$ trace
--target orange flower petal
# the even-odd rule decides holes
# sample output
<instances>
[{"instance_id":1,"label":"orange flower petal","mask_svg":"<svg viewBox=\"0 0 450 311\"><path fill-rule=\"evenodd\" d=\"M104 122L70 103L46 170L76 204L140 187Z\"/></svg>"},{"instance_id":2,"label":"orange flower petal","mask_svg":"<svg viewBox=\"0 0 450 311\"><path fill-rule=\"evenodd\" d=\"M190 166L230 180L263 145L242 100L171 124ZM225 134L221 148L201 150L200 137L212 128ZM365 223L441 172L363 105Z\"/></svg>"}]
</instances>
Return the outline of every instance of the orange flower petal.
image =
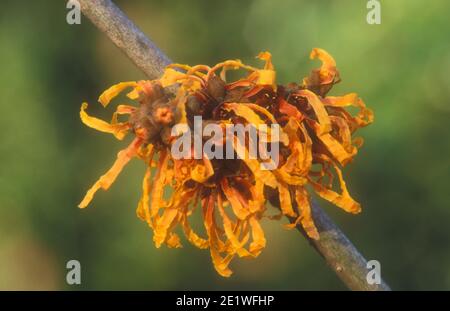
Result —
<instances>
[{"instance_id":1,"label":"orange flower petal","mask_svg":"<svg viewBox=\"0 0 450 311\"><path fill-rule=\"evenodd\" d=\"M80 208L85 208L93 198L94 194L100 189L107 190L115 180L123 168L136 154L139 147L142 143L141 139L135 138L131 144L125 149L119 152L117 156L117 159L113 165L110 170L100 177L100 179L89 189L81 203L79 205Z\"/></svg>"},{"instance_id":2,"label":"orange flower petal","mask_svg":"<svg viewBox=\"0 0 450 311\"><path fill-rule=\"evenodd\" d=\"M320 125L319 131L319 135L327 133L331 131L331 122L329 118L327 110L326 110L324 105L320 99L317 95L310 91L305 89L306 90L301 90L295 94L307 98L308 102L312 107L317 117L318 121Z\"/></svg>"},{"instance_id":3,"label":"orange flower petal","mask_svg":"<svg viewBox=\"0 0 450 311\"><path fill-rule=\"evenodd\" d=\"M102 120L88 115L85 111L89 105L87 103L83 103L80 110L80 117L83 123L88 126L102 132L109 133L113 134L117 139L122 140L126 135L131 127L128 122L122 123L117 123L111 124Z\"/></svg>"},{"instance_id":4,"label":"orange flower petal","mask_svg":"<svg viewBox=\"0 0 450 311\"><path fill-rule=\"evenodd\" d=\"M155 226L153 239L156 247L158 248L165 242L167 237L168 231L175 219L178 215L178 210L173 208L166 208L163 213L161 217L156 221L156 226Z\"/></svg>"},{"instance_id":5,"label":"orange flower petal","mask_svg":"<svg viewBox=\"0 0 450 311\"><path fill-rule=\"evenodd\" d=\"M266 240L264 234L264 232L259 222L255 216L253 216L249 218L249 222L252 229L252 236L253 240L249 247L250 252L251 252L254 257L257 257L265 247L266 245Z\"/></svg>"},{"instance_id":6,"label":"orange flower petal","mask_svg":"<svg viewBox=\"0 0 450 311\"><path fill-rule=\"evenodd\" d=\"M150 179L151 175L151 171L150 167L148 167L145 174L142 185L142 189L143 193L140 201L139 202L138 207L136 211L137 216L142 220L145 221L152 227L152 224L149 209L149 196L151 187L151 183Z\"/></svg>"},{"instance_id":7,"label":"orange flower petal","mask_svg":"<svg viewBox=\"0 0 450 311\"><path fill-rule=\"evenodd\" d=\"M117 84L112 86L103 92L100 96L98 100L101 104L105 107L109 104L111 100L127 88L132 87L137 87L138 83L134 81L129 81L131 82L121 82Z\"/></svg>"},{"instance_id":8,"label":"orange flower petal","mask_svg":"<svg viewBox=\"0 0 450 311\"><path fill-rule=\"evenodd\" d=\"M169 156L167 151L162 151L159 156L158 167L155 175L150 198L150 212L151 218L157 218L158 213L159 209L166 206L167 204L163 199L163 192L166 180L165 171L168 165Z\"/></svg>"},{"instance_id":9,"label":"orange flower petal","mask_svg":"<svg viewBox=\"0 0 450 311\"><path fill-rule=\"evenodd\" d=\"M324 199L328 201L341 208L347 212L355 214L359 213L361 210L360 204L353 199L348 192L345 181L343 179L342 172L337 166L333 164L335 170L339 179L342 193L340 194L320 184L309 178L310 183L317 194Z\"/></svg>"},{"instance_id":10,"label":"orange flower petal","mask_svg":"<svg viewBox=\"0 0 450 311\"><path fill-rule=\"evenodd\" d=\"M249 212L241 203L241 202L237 197L236 191L234 188L230 187L228 182L226 178L224 178L221 182L221 187L227 199L230 203L234 213L238 218L244 220L248 217L250 213Z\"/></svg>"},{"instance_id":11,"label":"orange flower petal","mask_svg":"<svg viewBox=\"0 0 450 311\"><path fill-rule=\"evenodd\" d=\"M236 252L239 256L240 257L251 257L253 256L249 251L244 248L246 241L240 241L238 237L235 234L235 228L234 230L235 225L233 223L228 217L221 204L218 204L218 209L223 221L223 225L225 232L227 238L233 248L233 252Z\"/></svg>"},{"instance_id":12,"label":"orange flower petal","mask_svg":"<svg viewBox=\"0 0 450 311\"><path fill-rule=\"evenodd\" d=\"M281 210L285 216L293 217L297 216L294 210L293 210L290 192L288 187L285 183L281 182L278 182L278 189L280 205Z\"/></svg>"},{"instance_id":13,"label":"orange flower petal","mask_svg":"<svg viewBox=\"0 0 450 311\"><path fill-rule=\"evenodd\" d=\"M301 223L303 228L308 236L313 239L318 240L319 238L319 234L312 218L310 202L309 195L304 187L297 187L295 193L295 197L297 204L299 212L299 219Z\"/></svg>"}]
</instances>

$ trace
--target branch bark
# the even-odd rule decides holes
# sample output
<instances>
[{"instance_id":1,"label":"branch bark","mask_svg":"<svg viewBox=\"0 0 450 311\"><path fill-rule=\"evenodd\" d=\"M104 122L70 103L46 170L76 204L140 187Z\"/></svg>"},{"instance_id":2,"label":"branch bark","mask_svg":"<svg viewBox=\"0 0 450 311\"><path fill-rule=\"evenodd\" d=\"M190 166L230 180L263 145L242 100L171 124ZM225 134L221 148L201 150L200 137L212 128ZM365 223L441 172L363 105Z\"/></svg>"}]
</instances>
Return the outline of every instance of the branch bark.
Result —
<instances>
[{"instance_id":1,"label":"branch bark","mask_svg":"<svg viewBox=\"0 0 450 311\"><path fill-rule=\"evenodd\" d=\"M111 41L121 50L152 80L162 75L164 68L172 62L130 19L110 0L79 0L83 14L90 19L92 23L108 36ZM315 202L312 206L313 218L320 234L320 240L310 240L299 226L297 228L305 237L313 247L322 257L347 287L352 290L377 291L383 291L390 290L389 286L382 280L380 284L369 284L366 279L368 271L366 260L344 234Z\"/></svg>"},{"instance_id":2,"label":"branch bark","mask_svg":"<svg viewBox=\"0 0 450 311\"><path fill-rule=\"evenodd\" d=\"M111 1L107 0L82 0L79 1L83 14L91 20L94 25L107 35L110 40L133 61L135 65L139 68L151 79L155 79L162 75L164 68L172 62L126 15Z\"/></svg>"},{"instance_id":3,"label":"branch bark","mask_svg":"<svg viewBox=\"0 0 450 311\"><path fill-rule=\"evenodd\" d=\"M367 261L346 236L316 202L312 201L312 215L316 226L320 235L320 240L314 240L309 238L300 226L296 227L309 242L312 247L322 256L330 267L347 287L352 290L363 291L389 291L391 290L387 283L381 279L381 284L368 284L367 277L368 270L367 265ZM290 221L293 222L296 220L291 218Z\"/></svg>"}]
</instances>

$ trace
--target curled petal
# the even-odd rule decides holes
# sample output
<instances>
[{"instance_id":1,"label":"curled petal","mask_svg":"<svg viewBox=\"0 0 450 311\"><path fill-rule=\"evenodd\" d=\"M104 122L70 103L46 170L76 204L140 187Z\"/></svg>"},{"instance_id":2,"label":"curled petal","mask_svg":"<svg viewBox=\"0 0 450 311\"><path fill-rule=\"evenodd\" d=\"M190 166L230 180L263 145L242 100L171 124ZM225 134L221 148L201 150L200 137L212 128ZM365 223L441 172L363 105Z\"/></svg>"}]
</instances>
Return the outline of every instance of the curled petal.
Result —
<instances>
[{"instance_id":1,"label":"curled petal","mask_svg":"<svg viewBox=\"0 0 450 311\"><path fill-rule=\"evenodd\" d=\"M167 68L164 72L163 76L159 79L160 82L163 87L166 87L174 84L186 78L186 74L171 68Z\"/></svg>"},{"instance_id":2,"label":"curled petal","mask_svg":"<svg viewBox=\"0 0 450 311\"><path fill-rule=\"evenodd\" d=\"M130 114L131 114L136 111L136 107L131 106L127 105L118 105L115 113L119 115Z\"/></svg>"},{"instance_id":3,"label":"curled petal","mask_svg":"<svg viewBox=\"0 0 450 311\"><path fill-rule=\"evenodd\" d=\"M178 214L178 210L174 208L165 208L164 212L162 215L156 222L153 239L156 247L158 248L162 245L161 244L165 242L167 237L168 231L172 225L175 219Z\"/></svg>"},{"instance_id":4,"label":"curled petal","mask_svg":"<svg viewBox=\"0 0 450 311\"><path fill-rule=\"evenodd\" d=\"M299 212L299 217L298 219L302 225L303 228L308 236L313 239L318 240L319 238L319 234L312 218L311 211L310 201L308 193L304 187L297 187L295 191L295 197L297 205Z\"/></svg>"},{"instance_id":5,"label":"curled petal","mask_svg":"<svg viewBox=\"0 0 450 311\"><path fill-rule=\"evenodd\" d=\"M138 83L134 81L129 81L131 82L121 82L117 84L112 86L103 92L100 96L98 100L105 108L109 103L110 101L120 93L127 88L132 87L137 87Z\"/></svg>"},{"instance_id":6,"label":"curled petal","mask_svg":"<svg viewBox=\"0 0 450 311\"><path fill-rule=\"evenodd\" d=\"M187 74L192 75L194 74L199 76L200 77L206 77L206 73L212 68L206 65L196 65L187 70ZM202 72L203 71L205 72Z\"/></svg>"},{"instance_id":7,"label":"curled petal","mask_svg":"<svg viewBox=\"0 0 450 311\"><path fill-rule=\"evenodd\" d=\"M166 241L168 247L171 248L181 248L182 246L179 236L176 233L170 232Z\"/></svg>"},{"instance_id":8,"label":"curled petal","mask_svg":"<svg viewBox=\"0 0 450 311\"><path fill-rule=\"evenodd\" d=\"M158 165L154 179L152 189L150 200L150 214L152 219L156 217L160 208L166 206L166 202L163 199L163 195L164 187L166 183L166 177L165 172L168 166L169 158L167 150L160 153L160 157L158 163Z\"/></svg>"},{"instance_id":9,"label":"curled petal","mask_svg":"<svg viewBox=\"0 0 450 311\"><path fill-rule=\"evenodd\" d=\"M230 203L232 207L234 214L240 219L244 220L250 215L249 210L246 209L238 198L238 194L236 190L230 186L227 180L228 179L223 179L221 183L221 187L227 199Z\"/></svg>"},{"instance_id":10,"label":"curled petal","mask_svg":"<svg viewBox=\"0 0 450 311\"><path fill-rule=\"evenodd\" d=\"M266 109L256 104L250 103L245 103L245 107L246 106L259 113L265 116L270 122L275 124L277 122L272 114Z\"/></svg>"},{"instance_id":11,"label":"curled petal","mask_svg":"<svg viewBox=\"0 0 450 311\"><path fill-rule=\"evenodd\" d=\"M221 257L219 252L216 247L210 247L210 252L212 260L214 267L219 274L220 275L224 277L230 277L232 273L233 273L229 267L228 267L231 261L234 257L234 254L230 254L228 255L224 258Z\"/></svg>"},{"instance_id":12,"label":"curled petal","mask_svg":"<svg viewBox=\"0 0 450 311\"><path fill-rule=\"evenodd\" d=\"M336 67L336 63L333 57L328 53L324 50L319 48L314 48L311 53L310 56L311 59L315 59L317 58L322 61L322 65L319 70L319 84L328 84L336 82L336 78L339 78L338 73Z\"/></svg>"},{"instance_id":13,"label":"curled petal","mask_svg":"<svg viewBox=\"0 0 450 311\"><path fill-rule=\"evenodd\" d=\"M265 61L266 62L264 68L264 69L256 71L258 72L258 79L256 83L256 84L261 85L269 85L275 87L276 87L276 73L274 69L274 67L271 60L271 53L267 52L262 52L256 57L258 58Z\"/></svg>"},{"instance_id":14,"label":"curled petal","mask_svg":"<svg viewBox=\"0 0 450 311\"><path fill-rule=\"evenodd\" d=\"M287 115L294 118L298 121L300 122L303 120L304 116L295 106L287 102L286 100L282 99L281 99L279 103L279 109L280 113Z\"/></svg>"},{"instance_id":15,"label":"curled petal","mask_svg":"<svg viewBox=\"0 0 450 311\"><path fill-rule=\"evenodd\" d=\"M356 154L356 150L354 150L355 148L352 144L351 131L347 123L343 118L334 116L330 116L331 121L332 119L333 128L336 128L336 135L338 140L346 151L351 154Z\"/></svg>"},{"instance_id":16,"label":"curled petal","mask_svg":"<svg viewBox=\"0 0 450 311\"><path fill-rule=\"evenodd\" d=\"M163 76L159 80L162 87L167 87L173 85L177 83L182 83L184 87L192 91L200 89L204 84L204 80L197 76L180 72L170 67L165 69Z\"/></svg>"},{"instance_id":17,"label":"curled petal","mask_svg":"<svg viewBox=\"0 0 450 311\"><path fill-rule=\"evenodd\" d=\"M295 211L293 210L290 192L289 188L286 184L282 182L278 182L278 189L280 205L280 208L284 215L291 217L295 217L296 215Z\"/></svg>"},{"instance_id":18,"label":"curled petal","mask_svg":"<svg viewBox=\"0 0 450 311\"><path fill-rule=\"evenodd\" d=\"M271 128L269 127L263 128L257 126L263 125L267 125L256 112L260 113L267 117L273 124L277 123L272 114L266 109L255 104L231 103L225 103L223 106L224 109L228 111L232 111L238 116L244 118L247 122L253 126L255 126L258 131L265 133L271 138L277 135L272 135ZM279 139L284 145L288 144L289 140L287 136L279 126Z\"/></svg>"},{"instance_id":19,"label":"curled petal","mask_svg":"<svg viewBox=\"0 0 450 311\"><path fill-rule=\"evenodd\" d=\"M300 96L307 98L308 102L312 107L317 117L318 121L320 125L319 131L319 135L327 133L331 131L331 122L326 109L325 108L323 103L317 95L312 92L308 90L300 90L297 94Z\"/></svg>"},{"instance_id":20,"label":"curled petal","mask_svg":"<svg viewBox=\"0 0 450 311\"><path fill-rule=\"evenodd\" d=\"M342 193L340 194L326 187L321 184L316 182L310 178L308 178L313 188L318 195L324 199L328 201L341 208L347 212L355 214L359 213L361 210L360 204L353 199L348 192L345 181L343 179L342 172L337 166L333 164L335 170L340 182L340 186Z\"/></svg>"},{"instance_id":21,"label":"curled petal","mask_svg":"<svg viewBox=\"0 0 450 311\"><path fill-rule=\"evenodd\" d=\"M249 220L250 225L252 230L252 236L253 240L249 247L249 250L251 254L255 257L257 257L265 247L266 245L266 240L264 234L264 232L259 222L256 217L257 216L252 216Z\"/></svg>"},{"instance_id":22,"label":"curled petal","mask_svg":"<svg viewBox=\"0 0 450 311\"><path fill-rule=\"evenodd\" d=\"M192 229L187 220L187 217L184 217L182 221L183 230L186 237L190 243L191 243L198 248L202 249L206 249L209 245L209 241L198 236Z\"/></svg>"},{"instance_id":23,"label":"curled petal","mask_svg":"<svg viewBox=\"0 0 450 311\"><path fill-rule=\"evenodd\" d=\"M343 96L337 96L339 97L333 96L328 96L324 98L323 103L327 106L336 107L340 107L357 106L358 98L358 97L356 93L350 93Z\"/></svg>"},{"instance_id":24,"label":"curled petal","mask_svg":"<svg viewBox=\"0 0 450 311\"><path fill-rule=\"evenodd\" d=\"M350 161L351 161L358 150L354 147L351 152L347 152L343 145L334 137L329 133L319 134L317 136L321 142L325 145L330 154L342 165L346 165ZM318 132L320 132L320 128L317 124L313 124L313 128Z\"/></svg>"},{"instance_id":25,"label":"curled petal","mask_svg":"<svg viewBox=\"0 0 450 311\"><path fill-rule=\"evenodd\" d=\"M274 87L275 89L276 85L276 72L272 70L258 70L258 79L256 82L256 84L261 85L269 85Z\"/></svg>"},{"instance_id":26,"label":"curled petal","mask_svg":"<svg viewBox=\"0 0 450 311\"><path fill-rule=\"evenodd\" d=\"M142 185L142 189L143 193L140 201L139 202L138 207L136 211L137 216L142 220L147 222L151 228L153 226L152 225L149 208L149 196L151 188L151 183L150 179L151 175L151 171L150 167L148 167L145 174Z\"/></svg>"},{"instance_id":27,"label":"curled petal","mask_svg":"<svg viewBox=\"0 0 450 311\"><path fill-rule=\"evenodd\" d=\"M252 196L252 200L249 201L249 209L251 213L254 213L263 212L264 209L264 205L266 200L264 196L264 184L261 180L257 179L256 181L255 179L255 185L251 187Z\"/></svg>"},{"instance_id":28,"label":"curled petal","mask_svg":"<svg viewBox=\"0 0 450 311\"><path fill-rule=\"evenodd\" d=\"M94 194L100 189L107 190L115 180L125 165L136 155L137 151L142 143L141 139L135 138L131 144L125 149L119 152L117 156L117 159L113 165L110 170L100 177L98 181L89 189L81 203L79 205L80 208L85 208L90 202L93 198Z\"/></svg>"},{"instance_id":29,"label":"curled petal","mask_svg":"<svg viewBox=\"0 0 450 311\"><path fill-rule=\"evenodd\" d=\"M274 67L271 60L272 56L270 52L265 51L258 54L257 58L265 61L266 62L264 68L266 70L274 70Z\"/></svg>"},{"instance_id":30,"label":"curled petal","mask_svg":"<svg viewBox=\"0 0 450 311\"><path fill-rule=\"evenodd\" d=\"M206 77L207 82L211 77L217 70L222 69L220 76L223 81L226 81L226 72L229 70L236 70L242 68L251 72L253 72L257 71L257 69L250 66L245 65L239 60L228 60L217 64L209 70Z\"/></svg>"},{"instance_id":31,"label":"curled petal","mask_svg":"<svg viewBox=\"0 0 450 311\"><path fill-rule=\"evenodd\" d=\"M336 63L334 59L325 51L321 49L316 48L311 51L310 58L313 59L317 58L322 61L322 65L320 69L316 69L311 72L310 76L304 79L303 82L303 86L321 95L325 95L331 88L332 86L340 81L339 74L336 68Z\"/></svg>"},{"instance_id":32,"label":"curled petal","mask_svg":"<svg viewBox=\"0 0 450 311\"><path fill-rule=\"evenodd\" d=\"M240 257L252 257L252 255L244 246L246 243L246 241L240 241L235 231L236 231L235 226L236 226L229 218L223 208L222 204L220 204L221 202L218 205L218 209L221 216L222 216L223 222L223 226L228 240L233 248L233 252L236 252L239 256Z\"/></svg>"},{"instance_id":33,"label":"curled petal","mask_svg":"<svg viewBox=\"0 0 450 311\"><path fill-rule=\"evenodd\" d=\"M238 156L247 166L252 172L256 179L260 179L267 185L272 188L276 188L277 184L276 179L272 172L268 170L262 170L261 165L259 161L255 159L250 159L249 153L246 147L241 144L240 140L235 136L231 136L233 148L236 152Z\"/></svg>"},{"instance_id":34,"label":"curled petal","mask_svg":"<svg viewBox=\"0 0 450 311\"><path fill-rule=\"evenodd\" d=\"M210 177L214 175L214 170L210 161L206 156L204 153L203 158L203 164L197 164L191 172L191 178L195 181L201 183L203 183L207 181Z\"/></svg>"},{"instance_id":35,"label":"curled petal","mask_svg":"<svg viewBox=\"0 0 450 311\"><path fill-rule=\"evenodd\" d=\"M321 82L324 84L333 82L334 79L336 75L336 63L334 59L329 53L322 49L318 48L314 48L311 53L310 56L311 59L315 59L317 58L322 61L322 65L320 69Z\"/></svg>"},{"instance_id":36,"label":"curled petal","mask_svg":"<svg viewBox=\"0 0 450 311\"><path fill-rule=\"evenodd\" d=\"M231 276L232 272L229 268L229 264L234 257L233 253L229 254L223 258L220 254L220 250L223 246L217 235L217 227L215 226L214 215L214 199L211 195L210 198L204 201L203 208L204 222L205 228L209 238L210 246L210 252L213 264L216 270L221 276L226 277Z\"/></svg>"},{"instance_id":37,"label":"curled petal","mask_svg":"<svg viewBox=\"0 0 450 311\"><path fill-rule=\"evenodd\" d=\"M356 117L350 117L351 121L354 121L358 127L363 127L373 122L374 118L374 114L373 114L372 110L368 109L362 99L358 97L356 93L350 93L343 96L336 97L330 96L325 97L323 101L326 106L333 107L337 107L341 108L351 106L359 108L359 111Z\"/></svg>"},{"instance_id":38,"label":"curled petal","mask_svg":"<svg viewBox=\"0 0 450 311\"><path fill-rule=\"evenodd\" d=\"M80 117L83 123L88 126L102 132L109 133L113 134L117 139L122 140L128 132L130 128L129 122L119 123L115 119L113 124L111 124L102 120L88 115L85 110L87 109L88 105L87 103L83 103L80 110Z\"/></svg>"},{"instance_id":39,"label":"curled petal","mask_svg":"<svg viewBox=\"0 0 450 311\"><path fill-rule=\"evenodd\" d=\"M289 138L290 144L291 153L282 168L284 170L289 173L295 173L301 176L305 176L309 171L311 167L312 163L312 142L310 137L304 125L294 120L292 117L285 126L284 130L287 134Z\"/></svg>"}]
</instances>

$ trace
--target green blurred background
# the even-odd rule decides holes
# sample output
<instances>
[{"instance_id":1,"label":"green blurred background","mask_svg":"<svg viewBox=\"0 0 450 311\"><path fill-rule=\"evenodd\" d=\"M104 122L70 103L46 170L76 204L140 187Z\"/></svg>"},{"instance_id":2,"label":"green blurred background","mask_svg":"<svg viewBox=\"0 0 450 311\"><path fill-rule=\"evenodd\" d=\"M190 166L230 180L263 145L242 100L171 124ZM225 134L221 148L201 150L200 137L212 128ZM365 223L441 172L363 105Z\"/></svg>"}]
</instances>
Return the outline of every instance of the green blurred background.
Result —
<instances>
[{"instance_id":1,"label":"green blurred background","mask_svg":"<svg viewBox=\"0 0 450 311\"><path fill-rule=\"evenodd\" d=\"M113 163L116 152L127 144L83 126L78 118L81 101L93 103L102 91L115 82L145 78L141 72L101 33L83 16L81 25L67 25L65 1L23 1L2 1L0 13L1 104L0 183L0 289L178 289L182 290L219 289L345 289L332 271L297 232L284 230L278 222L263 222L269 244L257 260L233 260L232 267L235 273L227 280L214 271L208 251L197 250L185 242L182 249L154 249L151 231L135 215L144 169L144 164L136 160L128 166L108 192L99 192L88 210L78 210L77 205L87 189ZM449 20L450 2L446 0L425 1L415 0L382 1L382 25L367 25L366 20L366 1L280 1L266 0L244 1L117 1L116 2L174 61L191 64L213 64L225 59L237 58L256 64L254 57L261 50L271 50L281 83L298 81L320 64L307 59L312 47L323 47L335 57L343 80L331 94L357 92L376 113L375 123L360 132L366 140L364 147L345 172L351 194L363 204L363 214L351 216L329 205L322 205L367 258L380 260L382 277L396 290L450 289L450 205L449 173L450 59ZM82 285L69 287L65 281L66 261L78 259L82 266ZM105 110L91 104L91 113L105 117L111 114L113 108Z\"/></svg>"}]
</instances>

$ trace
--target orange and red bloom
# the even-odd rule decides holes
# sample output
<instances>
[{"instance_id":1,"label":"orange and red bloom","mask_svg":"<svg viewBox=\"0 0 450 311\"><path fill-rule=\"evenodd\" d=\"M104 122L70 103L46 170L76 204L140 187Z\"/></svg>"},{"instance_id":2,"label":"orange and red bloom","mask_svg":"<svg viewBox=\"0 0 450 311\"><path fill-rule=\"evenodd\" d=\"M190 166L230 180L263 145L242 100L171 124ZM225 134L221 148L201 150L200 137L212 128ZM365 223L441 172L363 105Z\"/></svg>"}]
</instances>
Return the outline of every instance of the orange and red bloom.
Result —
<instances>
[{"instance_id":1,"label":"orange and red bloom","mask_svg":"<svg viewBox=\"0 0 450 311\"><path fill-rule=\"evenodd\" d=\"M334 59L322 49L314 49L310 57L322 60L322 66L314 71L299 84L278 85L276 81L276 73L269 52L260 53L257 57L265 62L263 68L248 66L237 60L228 60L211 67L204 65L191 66L176 64L168 66L160 79L149 81L123 82L111 87L100 96L99 101L104 107L124 89L132 89L127 95L137 106L119 105L109 123L86 114L87 103L83 103L80 113L83 122L94 129L113 134L119 141L129 134L135 136L130 145L118 153L116 162L89 190L78 207L84 208L89 204L97 190L109 188L125 165L133 158L139 158L146 162L147 168L142 184L142 195L137 208L137 214L153 231L153 239L156 246L181 247L181 239L174 229L180 227L189 242L201 249L209 249L214 266L221 276L231 276L229 264L235 256L252 258L257 257L267 244L261 222L263 218L277 219L286 216L296 221L286 227L300 226L311 239L320 239L311 214L310 191L350 213L360 213L361 205L350 196L342 175L342 168L353 159L362 143L362 138L353 136L356 130L373 122L373 113L355 93L339 96L326 96L332 87L341 80ZM171 130L175 124L185 124L191 128L195 116L201 116L205 122L216 124L224 129L228 124L257 125L279 125L281 130L279 137L279 166L273 170L262 170L259 165L267 159L259 158L210 159L206 156L177 159L172 156L171 147L177 137ZM205 227L202 236L191 228L192 219L200 213ZM240 70L244 72L241 78L230 82L226 77L229 70ZM257 141L267 140L268 134L258 131ZM359 110L353 116L346 108L352 106ZM239 141L231 138L236 152ZM128 115L127 121L119 121L120 115ZM220 145L230 138L224 135L224 140L214 142ZM278 209L269 208L268 201Z\"/></svg>"}]
</instances>

